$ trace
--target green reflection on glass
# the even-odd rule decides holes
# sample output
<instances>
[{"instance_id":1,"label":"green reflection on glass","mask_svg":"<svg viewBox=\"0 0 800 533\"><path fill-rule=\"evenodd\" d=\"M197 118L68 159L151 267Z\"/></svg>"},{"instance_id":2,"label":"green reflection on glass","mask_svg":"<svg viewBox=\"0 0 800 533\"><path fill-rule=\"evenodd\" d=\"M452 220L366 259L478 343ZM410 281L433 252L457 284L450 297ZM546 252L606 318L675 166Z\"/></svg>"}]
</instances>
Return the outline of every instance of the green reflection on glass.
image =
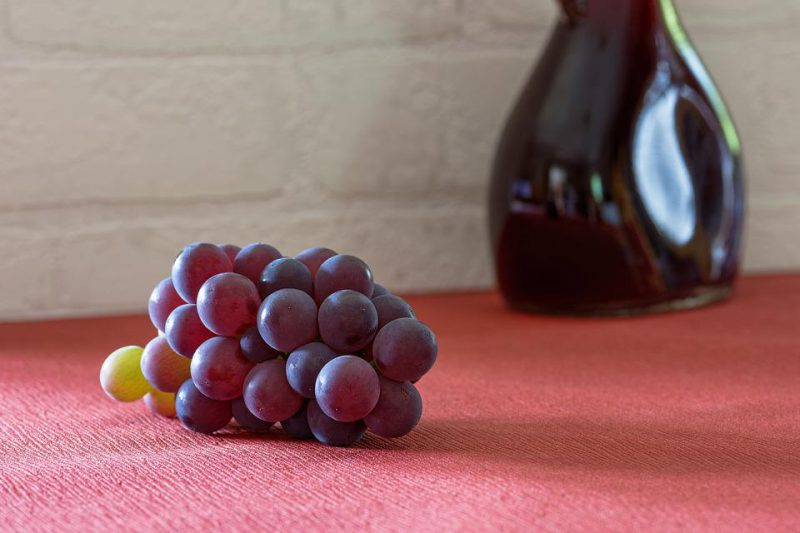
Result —
<instances>
[{"instance_id":1,"label":"green reflection on glass","mask_svg":"<svg viewBox=\"0 0 800 533\"><path fill-rule=\"evenodd\" d=\"M731 117L724 103L720 94L702 63L681 24L677 13L671 0L660 0L661 9L666 28L678 50L709 96L712 105L720 121L724 136L732 153L737 156L741 154L741 144Z\"/></svg>"},{"instance_id":2,"label":"green reflection on glass","mask_svg":"<svg viewBox=\"0 0 800 533\"><path fill-rule=\"evenodd\" d=\"M604 200L603 193L602 181L600 175L595 171L590 178L590 187L592 195L595 201L598 205L603 203Z\"/></svg>"}]
</instances>

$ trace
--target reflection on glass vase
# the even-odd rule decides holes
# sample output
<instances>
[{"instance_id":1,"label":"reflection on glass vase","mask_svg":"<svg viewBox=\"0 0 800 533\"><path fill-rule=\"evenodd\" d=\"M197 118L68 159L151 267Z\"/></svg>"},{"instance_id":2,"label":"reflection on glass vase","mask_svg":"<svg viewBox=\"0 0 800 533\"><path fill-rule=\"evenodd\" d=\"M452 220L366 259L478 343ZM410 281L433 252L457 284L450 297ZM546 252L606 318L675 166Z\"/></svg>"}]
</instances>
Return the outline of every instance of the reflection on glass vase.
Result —
<instances>
[{"instance_id":1,"label":"reflection on glass vase","mask_svg":"<svg viewBox=\"0 0 800 533\"><path fill-rule=\"evenodd\" d=\"M743 213L743 184L740 141L724 102L681 25L671 0L562 0L563 13L534 72L511 113L497 151L490 190L490 228L499 286L510 306L531 311L584 314L625 314L696 306L727 297L738 269Z\"/></svg>"}]
</instances>

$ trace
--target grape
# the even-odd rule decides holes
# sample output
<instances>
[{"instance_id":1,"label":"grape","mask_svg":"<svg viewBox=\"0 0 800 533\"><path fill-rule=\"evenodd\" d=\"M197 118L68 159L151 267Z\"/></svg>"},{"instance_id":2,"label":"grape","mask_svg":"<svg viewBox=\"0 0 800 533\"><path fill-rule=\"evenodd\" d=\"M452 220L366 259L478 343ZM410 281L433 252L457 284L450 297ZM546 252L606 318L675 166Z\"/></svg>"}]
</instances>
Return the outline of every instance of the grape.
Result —
<instances>
[{"instance_id":1,"label":"grape","mask_svg":"<svg viewBox=\"0 0 800 533\"><path fill-rule=\"evenodd\" d=\"M170 314L165 327L165 332L168 343L176 353L188 358L192 357L196 349L205 341L214 336L212 332L205 327L200 318L197 311L197 306L193 304L185 304L177 308Z\"/></svg>"},{"instance_id":2,"label":"grape","mask_svg":"<svg viewBox=\"0 0 800 533\"><path fill-rule=\"evenodd\" d=\"M389 323L380 330L373 343L373 355L379 371L388 378L397 381L415 381L422 377L433 365L436 359L438 346L435 335L426 325L412 318L399 318Z\"/></svg>"},{"instance_id":3,"label":"grape","mask_svg":"<svg viewBox=\"0 0 800 533\"><path fill-rule=\"evenodd\" d=\"M287 379L291 387L298 393L306 398L313 398L316 379L322 367L338 355L331 348L320 342L313 342L302 346L293 351L288 358L286 364Z\"/></svg>"},{"instance_id":4,"label":"grape","mask_svg":"<svg viewBox=\"0 0 800 533\"><path fill-rule=\"evenodd\" d=\"M416 388L409 382L396 382L381 376L380 381L380 397L376 406L364 419L368 429L377 435L388 438L400 437L409 433L420 420L422 412L422 399Z\"/></svg>"},{"instance_id":5,"label":"grape","mask_svg":"<svg viewBox=\"0 0 800 533\"><path fill-rule=\"evenodd\" d=\"M295 259L289 258L280 258L271 262L264 270L261 274L258 290L261 297L265 298L280 289L287 288L292 288L300 290L310 295L313 295L313 278L308 268L301 262Z\"/></svg>"},{"instance_id":6,"label":"grape","mask_svg":"<svg viewBox=\"0 0 800 533\"><path fill-rule=\"evenodd\" d=\"M296 413L302 405L304 399L290 387L286 378L285 361L278 359L274 359L260 364L253 368L245 380L243 398L250 412L262 420L270 422L275 422L287 419Z\"/></svg>"},{"instance_id":7,"label":"grape","mask_svg":"<svg viewBox=\"0 0 800 533\"><path fill-rule=\"evenodd\" d=\"M320 306L318 315L319 331L324 342L329 346L340 353L351 354L367 346L377 333L378 317L375 307L367 297L360 293L350 290L342 290L331 294Z\"/></svg>"},{"instance_id":8,"label":"grape","mask_svg":"<svg viewBox=\"0 0 800 533\"><path fill-rule=\"evenodd\" d=\"M144 403L153 414L159 415L168 418L176 418L175 401L176 396L174 392L164 392L156 390L152 390L146 394L143 398Z\"/></svg>"},{"instance_id":9,"label":"grape","mask_svg":"<svg viewBox=\"0 0 800 533\"><path fill-rule=\"evenodd\" d=\"M127 346L116 350L107 357L100 370L100 381L102 389L110 398L122 402L131 402L141 398L152 389L142 373L140 363L143 351L140 346Z\"/></svg>"},{"instance_id":10,"label":"grape","mask_svg":"<svg viewBox=\"0 0 800 533\"><path fill-rule=\"evenodd\" d=\"M309 400L307 408L307 418L310 429L316 439L322 443L335 446L347 446L356 442L362 437L366 430L366 426L362 420L351 422L339 422L327 416L320 407L315 400Z\"/></svg>"},{"instance_id":11,"label":"grape","mask_svg":"<svg viewBox=\"0 0 800 533\"><path fill-rule=\"evenodd\" d=\"M239 246L231 244L220 244L219 247L225 252L231 263L233 265L236 256L241 249Z\"/></svg>"},{"instance_id":12,"label":"grape","mask_svg":"<svg viewBox=\"0 0 800 533\"><path fill-rule=\"evenodd\" d=\"M375 283L372 295L372 299L374 299L380 296L391 294L392 293L382 285L381 284Z\"/></svg>"},{"instance_id":13,"label":"grape","mask_svg":"<svg viewBox=\"0 0 800 533\"><path fill-rule=\"evenodd\" d=\"M318 304L322 303L329 295L339 290L350 289L361 293L368 297L372 296L374 285L372 273L368 265L358 258L350 255L336 255L323 262L316 274L314 282L315 298Z\"/></svg>"},{"instance_id":14,"label":"grape","mask_svg":"<svg viewBox=\"0 0 800 533\"><path fill-rule=\"evenodd\" d=\"M315 386L315 397L317 402L326 415L340 422L351 422L361 419L371 412L379 400L380 390L380 385L377 373L369 363L358 357L350 355L344 355L336 358L326 364L319 373Z\"/></svg>"},{"instance_id":15,"label":"grape","mask_svg":"<svg viewBox=\"0 0 800 533\"><path fill-rule=\"evenodd\" d=\"M179 387L176 395L175 406L177 416L184 426L193 431L203 433L212 433L226 426L232 417L231 402L214 400L207 397L198 390L190 378Z\"/></svg>"},{"instance_id":16,"label":"grape","mask_svg":"<svg viewBox=\"0 0 800 533\"><path fill-rule=\"evenodd\" d=\"M307 407L308 401L306 400L298 411L292 416L287 419L280 422L281 426L287 434L296 439L308 439L313 438L313 434L309 428L307 416Z\"/></svg>"},{"instance_id":17,"label":"grape","mask_svg":"<svg viewBox=\"0 0 800 533\"><path fill-rule=\"evenodd\" d=\"M247 277L233 273L222 273L212 277L205 282L198 293L197 302L197 310L200 317L206 327L217 335L226 336L239 336L249 327L255 324L258 310L261 300L255 285Z\"/></svg>"},{"instance_id":18,"label":"grape","mask_svg":"<svg viewBox=\"0 0 800 533\"><path fill-rule=\"evenodd\" d=\"M268 431L273 424L272 422L266 422L254 416L248 409L242 397L240 397L231 402L232 413L234 418L242 428L254 433L263 433Z\"/></svg>"},{"instance_id":19,"label":"grape","mask_svg":"<svg viewBox=\"0 0 800 533\"><path fill-rule=\"evenodd\" d=\"M260 363L277 357L280 353L271 347L264 341L259 332L257 326L253 326L246 330L239 340L241 349L244 357L254 363Z\"/></svg>"},{"instance_id":20,"label":"grape","mask_svg":"<svg viewBox=\"0 0 800 533\"><path fill-rule=\"evenodd\" d=\"M410 305L401 298L394 295L388 294L371 299L378 314L378 331L384 327L387 323L399 318L415 318L415 315Z\"/></svg>"},{"instance_id":21,"label":"grape","mask_svg":"<svg viewBox=\"0 0 800 533\"><path fill-rule=\"evenodd\" d=\"M152 386L159 391L172 393L176 392L183 382L190 377L190 360L175 353L168 343L166 337L156 336L145 346L140 363L143 375Z\"/></svg>"},{"instance_id":22,"label":"grape","mask_svg":"<svg viewBox=\"0 0 800 533\"><path fill-rule=\"evenodd\" d=\"M317 306L309 295L297 289L279 289L267 297L263 302L259 311L258 320L258 329L263 339L273 348L282 352L287 353L302 345L310 342L316 339L318 335L317 314Z\"/></svg>"},{"instance_id":23,"label":"grape","mask_svg":"<svg viewBox=\"0 0 800 533\"><path fill-rule=\"evenodd\" d=\"M191 361L191 377L197 388L206 396L212 399L223 401L241 397L244 380L254 365L243 356L240 348L238 339L223 337L215 337L206 341L198 347Z\"/></svg>"},{"instance_id":24,"label":"grape","mask_svg":"<svg viewBox=\"0 0 800 533\"><path fill-rule=\"evenodd\" d=\"M151 321L158 330L163 331L169 314L177 307L186 303L175 290L171 278L165 278L156 285L151 294L148 304L148 310Z\"/></svg>"},{"instance_id":25,"label":"grape","mask_svg":"<svg viewBox=\"0 0 800 533\"><path fill-rule=\"evenodd\" d=\"M185 247L178 256L173 265L171 279L178 294L188 303L195 303L200 288L208 279L217 274L232 271L232 265L225 252L215 245L208 243L194 243Z\"/></svg>"},{"instance_id":26,"label":"grape","mask_svg":"<svg viewBox=\"0 0 800 533\"><path fill-rule=\"evenodd\" d=\"M260 243L255 243L244 247L237 255L233 265L233 271L246 277L252 281L255 285L258 285L261 274L267 265L274 260L282 257L281 253L271 245Z\"/></svg>"},{"instance_id":27,"label":"grape","mask_svg":"<svg viewBox=\"0 0 800 533\"><path fill-rule=\"evenodd\" d=\"M329 248L319 247L312 247L304 250L294 257L304 264L309 270L313 277L315 276L321 264L328 259L338 254Z\"/></svg>"}]
</instances>

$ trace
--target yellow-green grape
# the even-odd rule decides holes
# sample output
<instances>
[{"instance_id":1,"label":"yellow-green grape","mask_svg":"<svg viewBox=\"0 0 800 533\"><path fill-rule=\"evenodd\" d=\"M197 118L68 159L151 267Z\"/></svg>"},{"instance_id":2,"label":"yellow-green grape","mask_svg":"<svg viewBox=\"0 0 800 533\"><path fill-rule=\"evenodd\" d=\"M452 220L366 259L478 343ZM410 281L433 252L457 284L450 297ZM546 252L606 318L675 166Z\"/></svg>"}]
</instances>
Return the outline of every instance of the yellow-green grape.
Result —
<instances>
[{"instance_id":1,"label":"yellow-green grape","mask_svg":"<svg viewBox=\"0 0 800 533\"><path fill-rule=\"evenodd\" d=\"M152 390L144 396L143 401L152 413L169 418L176 418L175 401L175 393L169 393L156 390Z\"/></svg>"},{"instance_id":2,"label":"yellow-green grape","mask_svg":"<svg viewBox=\"0 0 800 533\"><path fill-rule=\"evenodd\" d=\"M123 402L131 402L141 398L153 389L142 374L140 364L143 348L138 346L127 346L118 349L110 354L102 365L100 372L100 381L102 389L110 398Z\"/></svg>"}]
</instances>

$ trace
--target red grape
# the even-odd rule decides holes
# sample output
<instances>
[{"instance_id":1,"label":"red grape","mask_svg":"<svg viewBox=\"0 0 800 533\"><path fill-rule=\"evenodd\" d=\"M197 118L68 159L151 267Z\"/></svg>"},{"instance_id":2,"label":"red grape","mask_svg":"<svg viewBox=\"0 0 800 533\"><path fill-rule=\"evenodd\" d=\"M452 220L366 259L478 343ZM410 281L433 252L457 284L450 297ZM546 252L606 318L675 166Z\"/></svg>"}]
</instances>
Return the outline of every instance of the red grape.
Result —
<instances>
[{"instance_id":1,"label":"red grape","mask_svg":"<svg viewBox=\"0 0 800 533\"><path fill-rule=\"evenodd\" d=\"M264 341L259 332L257 326L252 326L246 331L239 340L241 349L244 356L253 363L260 363L275 358L281 354L281 353L271 347Z\"/></svg>"},{"instance_id":2,"label":"red grape","mask_svg":"<svg viewBox=\"0 0 800 533\"><path fill-rule=\"evenodd\" d=\"M422 399L416 388L409 382L398 382L390 380L382 376L380 380L380 397L376 406L364 419L368 429L377 435L388 438L400 437L410 432L420 420L422 413Z\"/></svg>"},{"instance_id":3,"label":"red grape","mask_svg":"<svg viewBox=\"0 0 800 533\"><path fill-rule=\"evenodd\" d=\"M372 272L366 263L356 257L349 255L336 255L323 262L316 274L314 282L315 299L319 305L331 294L339 290L350 289L361 293L368 297L372 296L374 285Z\"/></svg>"},{"instance_id":4,"label":"red grape","mask_svg":"<svg viewBox=\"0 0 800 533\"><path fill-rule=\"evenodd\" d=\"M290 352L301 345L306 344L316 339L318 335L317 314L317 306L309 295L297 289L280 289L267 297L263 302L259 311L258 320L258 328L262 337L272 348L285 353Z\"/></svg>"},{"instance_id":5,"label":"red grape","mask_svg":"<svg viewBox=\"0 0 800 533\"><path fill-rule=\"evenodd\" d=\"M140 363L143 375L153 387L163 392L176 392L186 379L190 378L190 360L176 353L169 345L165 337L157 336L145 346Z\"/></svg>"},{"instance_id":6,"label":"red grape","mask_svg":"<svg viewBox=\"0 0 800 533\"><path fill-rule=\"evenodd\" d=\"M390 379L397 381L415 381L422 377L435 363L438 349L436 338L432 331L424 324L413 318L399 318L389 323L380 330L373 343L373 356L378 368L383 375Z\"/></svg>"},{"instance_id":7,"label":"red grape","mask_svg":"<svg viewBox=\"0 0 800 533\"><path fill-rule=\"evenodd\" d=\"M282 257L281 253L277 249L270 245L261 243L255 243L244 247L237 255L233 265L233 271L237 273L245 276L258 286L261 274L266 266L275 259Z\"/></svg>"},{"instance_id":8,"label":"red grape","mask_svg":"<svg viewBox=\"0 0 800 533\"><path fill-rule=\"evenodd\" d=\"M236 421L242 428L254 433L263 433L268 431L273 424L272 422L266 422L254 416L247 407L243 399L241 397L231 401L232 412L233 416Z\"/></svg>"},{"instance_id":9,"label":"red grape","mask_svg":"<svg viewBox=\"0 0 800 533\"><path fill-rule=\"evenodd\" d=\"M177 307L186 303L180 296L175 289L171 278L165 278L156 285L151 294L148 304L148 310L151 321L158 330L164 332L166 321L170 313Z\"/></svg>"},{"instance_id":10,"label":"red grape","mask_svg":"<svg viewBox=\"0 0 800 533\"><path fill-rule=\"evenodd\" d=\"M378 314L373 304L369 298L358 292L351 290L340 290L327 297L319 308L318 319L320 335L326 344L340 353L351 354L366 347L375 336L378 326Z\"/></svg>"},{"instance_id":11,"label":"red grape","mask_svg":"<svg viewBox=\"0 0 800 533\"><path fill-rule=\"evenodd\" d=\"M273 261L265 268L261 274L258 290L261 297L265 298L280 289L287 288L295 288L313 296L313 278L308 268L298 260L290 258L280 258Z\"/></svg>"},{"instance_id":12,"label":"red grape","mask_svg":"<svg viewBox=\"0 0 800 533\"><path fill-rule=\"evenodd\" d=\"M287 419L280 422L281 426L287 434L296 439L309 439L313 438L313 434L310 429L307 418L307 407L308 401L306 400L301 408L293 415Z\"/></svg>"},{"instance_id":13,"label":"red grape","mask_svg":"<svg viewBox=\"0 0 800 533\"><path fill-rule=\"evenodd\" d=\"M225 252L229 259L232 266L236 256L241 249L239 246L231 244L220 244L219 247Z\"/></svg>"},{"instance_id":14,"label":"red grape","mask_svg":"<svg viewBox=\"0 0 800 533\"><path fill-rule=\"evenodd\" d=\"M286 377L285 362L279 359L274 359L260 364L253 368L244 382L243 398L250 412L260 419L269 422L276 422L290 418L301 408L304 399L290 387Z\"/></svg>"},{"instance_id":15,"label":"red grape","mask_svg":"<svg viewBox=\"0 0 800 533\"><path fill-rule=\"evenodd\" d=\"M377 373L369 363L358 357L350 355L345 355L333 359L322 368L317 378L315 388L315 397L317 402L326 415L339 422L352 422L363 418L372 411L379 399L380 391L380 385Z\"/></svg>"},{"instance_id":16,"label":"red grape","mask_svg":"<svg viewBox=\"0 0 800 533\"><path fill-rule=\"evenodd\" d=\"M352 422L339 422L327 416L322 410L315 400L310 400L307 407L307 418L309 426L315 438L319 441L324 444L335 446L347 446L359 441L367 429L362 419Z\"/></svg>"},{"instance_id":17,"label":"red grape","mask_svg":"<svg viewBox=\"0 0 800 533\"><path fill-rule=\"evenodd\" d=\"M324 343L318 342L313 342L302 346L293 351L288 358L286 364L287 379L291 387L297 392L306 398L313 398L316 379L322 367L337 356L336 352Z\"/></svg>"},{"instance_id":18,"label":"red grape","mask_svg":"<svg viewBox=\"0 0 800 533\"><path fill-rule=\"evenodd\" d=\"M205 341L215 335L205 327L200 318L197 311L197 306L193 304L185 304L175 309L170 315L166 322L165 331L166 338L169 344L175 352L187 358L191 358L197 348Z\"/></svg>"},{"instance_id":19,"label":"red grape","mask_svg":"<svg viewBox=\"0 0 800 533\"><path fill-rule=\"evenodd\" d=\"M213 400L203 395L195 386L190 378L179 389L176 395L175 406L177 416L184 426L193 431L203 433L212 433L225 427L232 418L231 402Z\"/></svg>"},{"instance_id":20,"label":"red grape","mask_svg":"<svg viewBox=\"0 0 800 533\"><path fill-rule=\"evenodd\" d=\"M208 329L218 335L225 336L237 336L243 334L247 328L255 324L259 306L261 302L255 285L246 277L236 273L222 273L212 277L205 282L198 293L197 302L197 308L199 316Z\"/></svg>"},{"instance_id":21,"label":"red grape","mask_svg":"<svg viewBox=\"0 0 800 533\"><path fill-rule=\"evenodd\" d=\"M217 274L232 271L232 265L225 252L216 245L208 243L194 243L184 248L178 256L173 265L171 278L177 292L186 302L195 303L200 288L209 278Z\"/></svg>"},{"instance_id":22,"label":"red grape","mask_svg":"<svg viewBox=\"0 0 800 533\"><path fill-rule=\"evenodd\" d=\"M378 330L382 329L387 323L399 318L415 318L415 315L410 305L401 298L397 296L389 294L382 295L384 296L373 297L372 301L378 314Z\"/></svg>"},{"instance_id":23,"label":"red grape","mask_svg":"<svg viewBox=\"0 0 800 533\"><path fill-rule=\"evenodd\" d=\"M312 277L315 276L321 264L328 259L338 254L329 248L319 247L312 247L304 250L294 257L303 263L309 270L312 275Z\"/></svg>"},{"instance_id":24,"label":"red grape","mask_svg":"<svg viewBox=\"0 0 800 533\"><path fill-rule=\"evenodd\" d=\"M238 339L223 337L216 337L206 341L198 347L191 361L191 377L196 386L204 395L216 400L231 400L242 395L243 382L254 365L242 355Z\"/></svg>"}]
</instances>

